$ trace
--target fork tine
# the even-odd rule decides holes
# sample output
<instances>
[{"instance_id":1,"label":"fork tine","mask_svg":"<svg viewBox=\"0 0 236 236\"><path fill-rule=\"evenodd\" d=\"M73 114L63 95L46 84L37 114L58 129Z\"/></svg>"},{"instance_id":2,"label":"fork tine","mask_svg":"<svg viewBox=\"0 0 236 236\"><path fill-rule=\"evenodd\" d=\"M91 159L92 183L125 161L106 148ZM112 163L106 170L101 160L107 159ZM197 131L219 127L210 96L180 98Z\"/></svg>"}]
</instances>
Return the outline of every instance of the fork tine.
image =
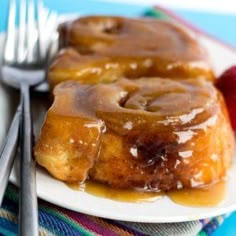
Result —
<instances>
[{"instance_id":1,"label":"fork tine","mask_svg":"<svg viewBox=\"0 0 236 236\"><path fill-rule=\"evenodd\" d=\"M49 50L52 49L53 43L54 45L58 38L57 27L58 21L58 17L57 13L52 11L51 13L46 20L46 28L47 34L50 34L51 36L49 40L48 38L46 42L45 43L46 47L45 48L48 53L46 56L47 59L50 59L50 53L52 53L53 52ZM52 33L53 31L53 35Z\"/></svg>"},{"instance_id":2,"label":"fork tine","mask_svg":"<svg viewBox=\"0 0 236 236\"><path fill-rule=\"evenodd\" d=\"M56 32L56 29L58 21L58 16L56 12L52 11L50 15L48 17L46 22L47 28L46 26L47 33ZM49 40L50 42L50 39Z\"/></svg>"},{"instance_id":3,"label":"fork tine","mask_svg":"<svg viewBox=\"0 0 236 236\"><path fill-rule=\"evenodd\" d=\"M43 59L45 55L44 44L44 38L42 37L44 28L45 26L45 18L47 17L48 13L49 12L45 9L44 8L42 0L40 0L38 1L37 10L37 21L38 39L38 52L41 60L42 59Z\"/></svg>"},{"instance_id":4,"label":"fork tine","mask_svg":"<svg viewBox=\"0 0 236 236\"><path fill-rule=\"evenodd\" d=\"M34 26L35 20L35 13L34 2L31 0L29 0L27 6L27 61L28 63L32 63L36 60L38 59L34 58L34 49L35 43L37 39L38 36L36 31L35 28L35 24Z\"/></svg>"},{"instance_id":5,"label":"fork tine","mask_svg":"<svg viewBox=\"0 0 236 236\"><path fill-rule=\"evenodd\" d=\"M15 33L16 35L15 28L16 10L16 1L14 0L10 1L9 2L9 6L8 21L7 34L5 43L4 60L5 61L10 63L14 61L15 53Z\"/></svg>"},{"instance_id":6,"label":"fork tine","mask_svg":"<svg viewBox=\"0 0 236 236\"><path fill-rule=\"evenodd\" d=\"M49 10L43 6L43 4L42 0L39 0L38 3L38 20L37 24L38 36L38 48L40 58L45 60L46 59L45 63L47 62L49 50L51 47L51 46L52 41L56 41L52 39L55 38L55 34L57 25L58 21L57 23L58 18L56 12L50 12L50 14L49 15ZM41 37L44 35L50 35L50 37ZM54 34L51 33L53 32Z\"/></svg>"},{"instance_id":7,"label":"fork tine","mask_svg":"<svg viewBox=\"0 0 236 236\"><path fill-rule=\"evenodd\" d=\"M26 31L26 2L25 0L21 0L20 7L19 25L18 38L18 42L17 55L18 63L22 63L25 59L25 49Z\"/></svg>"}]
</instances>

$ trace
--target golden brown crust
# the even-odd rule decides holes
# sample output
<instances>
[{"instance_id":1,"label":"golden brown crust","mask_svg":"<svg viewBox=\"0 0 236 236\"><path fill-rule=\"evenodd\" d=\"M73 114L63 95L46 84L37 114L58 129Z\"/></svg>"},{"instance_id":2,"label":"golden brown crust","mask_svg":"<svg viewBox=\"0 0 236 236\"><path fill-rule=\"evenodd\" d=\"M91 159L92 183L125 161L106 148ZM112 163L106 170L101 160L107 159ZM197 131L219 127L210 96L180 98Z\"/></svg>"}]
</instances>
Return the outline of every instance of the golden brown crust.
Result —
<instances>
[{"instance_id":1,"label":"golden brown crust","mask_svg":"<svg viewBox=\"0 0 236 236\"><path fill-rule=\"evenodd\" d=\"M111 82L123 77L130 78L148 77L159 76L178 79L179 78L190 78L203 77L208 80L214 79L213 73L205 50L189 35L182 29L169 22L158 20L125 18L121 17L94 16L92 17L84 17L72 22L65 23L59 28L61 45L64 49L54 62L49 71L49 81L52 87L63 81L70 80L75 80L84 83Z\"/></svg>"},{"instance_id":2,"label":"golden brown crust","mask_svg":"<svg viewBox=\"0 0 236 236\"><path fill-rule=\"evenodd\" d=\"M190 80L180 81L156 78L142 78L138 80L130 80L124 79L112 84L82 85L74 82L68 82L57 86L54 92L55 96L55 101L48 113L35 149L35 155L38 163L48 169L51 174L64 181L84 181L88 176L97 181L104 182L114 187L129 188L138 188L155 191L160 190L168 190L181 187L194 187L211 183L217 181L224 176L231 161L233 145L233 137L222 97L212 84L203 80ZM51 168L56 164L57 168Z\"/></svg>"},{"instance_id":3,"label":"golden brown crust","mask_svg":"<svg viewBox=\"0 0 236 236\"><path fill-rule=\"evenodd\" d=\"M180 28L168 22L155 20L99 16L81 18L75 21L63 24L59 29L61 46L65 47L57 56L49 70L48 78L52 88L59 83L69 80L79 81L81 83L71 82L63 83L54 89L55 100L48 113L38 141L34 151L38 163L46 168L53 176L64 181L84 181L88 178L120 188L137 188L154 191L174 189L184 187L195 187L216 182L225 175L231 161L233 145L233 137L224 102L220 94L209 81L213 81L214 77L205 50L190 36ZM161 76L164 78L151 78L154 76Z\"/></svg>"}]
</instances>

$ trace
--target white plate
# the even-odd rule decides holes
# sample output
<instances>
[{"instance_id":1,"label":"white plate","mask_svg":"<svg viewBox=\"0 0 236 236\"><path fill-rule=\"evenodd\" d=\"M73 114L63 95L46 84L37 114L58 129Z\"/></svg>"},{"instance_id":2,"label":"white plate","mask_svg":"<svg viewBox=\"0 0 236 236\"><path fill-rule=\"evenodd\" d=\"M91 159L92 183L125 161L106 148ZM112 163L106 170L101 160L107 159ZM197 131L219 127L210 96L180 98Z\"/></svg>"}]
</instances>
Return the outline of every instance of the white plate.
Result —
<instances>
[{"instance_id":1,"label":"white plate","mask_svg":"<svg viewBox=\"0 0 236 236\"><path fill-rule=\"evenodd\" d=\"M44 171L40 169L37 170L37 193L40 198L60 206L76 211L92 215L106 218L127 221L156 223L165 222L179 222L196 220L211 217L232 211L236 209L236 165L235 161L230 172L226 197L223 203L217 207L204 207L194 208L175 204L166 196L155 202L147 203L129 203L119 202L94 196L84 192L80 192L72 190L63 183L51 177ZM236 64L236 53L225 47L202 36L199 37L199 41L206 46L210 54L217 75L220 73L231 65ZM13 103L17 102L12 91L7 91L0 83L0 113L1 117L0 128L0 141L2 141L9 123L14 108ZM43 103L38 100L37 111L34 116L39 123L44 114L40 113L40 109L43 109ZM10 178L13 183L17 183L18 176L17 171L17 166L16 164ZM3 34L0 38L0 49L3 41ZM37 126L35 131L38 132Z\"/></svg>"}]
</instances>

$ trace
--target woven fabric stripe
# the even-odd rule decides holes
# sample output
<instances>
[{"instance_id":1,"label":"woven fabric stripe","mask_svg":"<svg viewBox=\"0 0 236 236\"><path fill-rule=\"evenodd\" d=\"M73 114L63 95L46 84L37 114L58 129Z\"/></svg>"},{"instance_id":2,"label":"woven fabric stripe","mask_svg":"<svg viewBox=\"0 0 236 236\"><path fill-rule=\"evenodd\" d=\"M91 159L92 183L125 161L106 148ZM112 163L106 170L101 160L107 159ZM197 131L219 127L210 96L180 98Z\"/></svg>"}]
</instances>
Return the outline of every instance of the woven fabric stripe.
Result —
<instances>
[{"instance_id":1,"label":"woven fabric stripe","mask_svg":"<svg viewBox=\"0 0 236 236\"><path fill-rule=\"evenodd\" d=\"M86 229L91 230L95 233L101 233L98 231L101 231L92 224L90 226L90 221L89 221L85 218L87 217L85 214L77 213L58 207L54 205L53 212L51 213L58 216L60 215L64 215L64 217L68 218L71 225L76 228L77 228L79 223L81 225ZM51 211L51 206L50 208L49 204L43 204L43 208L49 210L47 211Z\"/></svg>"},{"instance_id":2,"label":"woven fabric stripe","mask_svg":"<svg viewBox=\"0 0 236 236\"><path fill-rule=\"evenodd\" d=\"M87 228L89 228L95 233L101 235L116 235L116 233L115 232L119 231L119 235L121 233L126 233L121 231L123 230L118 229L115 231L110 228L109 227L105 227L102 223L98 224L94 221L92 220L96 217L88 217L87 215L83 214L78 214L74 212L71 212L64 210L64 214L66 214L70 219L75 221L76 222L80 222L80 224Z\"/></svg>"},{"instance_id":3,"label":"woven fabric stripe","mask_svg":"<svg viewBox=\"0 0 236 236\"><path fill-rule=\"evenodd\" d=\"M11 221L12 217L11 215L8 219L8 215L10 214L2 214L2 212L0 212L0 234L1 232L4 236L7 232L7 235L16 235L17 233L17 224L18 223L14 222L15 220L16 219L12 220Z\"/></svg>"},{"instance_id":4,"label":"woven fabric stripe","mask_svg":"<svg viewBox=\"0 0 236 236\"><path fill-rule=\"evenodd\" d=\"M194 221L190 222L176 223L150 224L145 223L127 222L121 222L119 223L124 224L129 227L138 230L144 234L152 235L155 236L155 235L162 236L189 236L196 235L196 233L200 231L202 227L200 222L198 221Z\"/></svg>"},{"instance_id":5,"label":"woven fabric stripe","mask_svg":"<svg viewBox=\"0 0 236 236\"><path fill-rule=\"evenodd\" d=\"M109 222L108 221L107 219L100 218L98 217L88 216L92 221L97 223L98 225L102 225L104 227L108 228L113 231L115 235L121 235L130 236L135 235L135 231L134 233L131 229L128 231L125 229Z\"/></svg>"},{"instance_id":6,"label":"woven fabric stripe","mask_svg":"<svg viewBox=\"0 0 236 236\"><path fill-rule=\"evenodd\" d=\"M82 227L81 231L79 226L78 225L77 229L68 225L68 223L64 221L50 213L40 209L42 211L40 211L42 219L40 218L39 217L40 225L41 225L49 231L56 235L87 235L85 230Z\"/></svg>"},{"instance_id":7,"label":"woven fabric stripe","mask_svg":"<svg viewBox=\"0 0 236 236\"><path fill-rule=\"evenodd\" d=\"M120 225L116 226L117 223L118 225L118 222L104 219L96 217L88 216L84 214L78 213L64 209L61 208L55 205L52 213L54 214L54 211L58 211L62 214L64 214L68 216L72 221L76 221L73 223L81 224L85 226L86 225L95 233L97 233L103 235L128 235L126 236L133 235L143 235L132 229L129 229L126 225L122 226ZM94 222L98 221L99 218L99 225L98 223L94 224Z\"/></svg>"}]
</instances>

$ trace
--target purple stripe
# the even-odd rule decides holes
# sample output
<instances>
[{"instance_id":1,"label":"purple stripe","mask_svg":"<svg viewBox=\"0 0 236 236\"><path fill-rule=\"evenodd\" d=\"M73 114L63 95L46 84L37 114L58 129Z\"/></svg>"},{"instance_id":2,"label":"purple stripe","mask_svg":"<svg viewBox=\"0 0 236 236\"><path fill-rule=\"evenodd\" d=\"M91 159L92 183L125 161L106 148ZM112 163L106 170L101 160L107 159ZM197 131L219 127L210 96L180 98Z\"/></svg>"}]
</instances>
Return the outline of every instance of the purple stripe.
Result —
<instances>
[{"instance_id":1,"label":"purple stripe","mask_svg":"<svg viewBox=\"0 0 236 236\"><path fill-rule=\"evenodd\" d=\"M208 219L200 219L199 221L202 225L203 227L208 224L210 220Z\"/></svg>"}]
</instances>

